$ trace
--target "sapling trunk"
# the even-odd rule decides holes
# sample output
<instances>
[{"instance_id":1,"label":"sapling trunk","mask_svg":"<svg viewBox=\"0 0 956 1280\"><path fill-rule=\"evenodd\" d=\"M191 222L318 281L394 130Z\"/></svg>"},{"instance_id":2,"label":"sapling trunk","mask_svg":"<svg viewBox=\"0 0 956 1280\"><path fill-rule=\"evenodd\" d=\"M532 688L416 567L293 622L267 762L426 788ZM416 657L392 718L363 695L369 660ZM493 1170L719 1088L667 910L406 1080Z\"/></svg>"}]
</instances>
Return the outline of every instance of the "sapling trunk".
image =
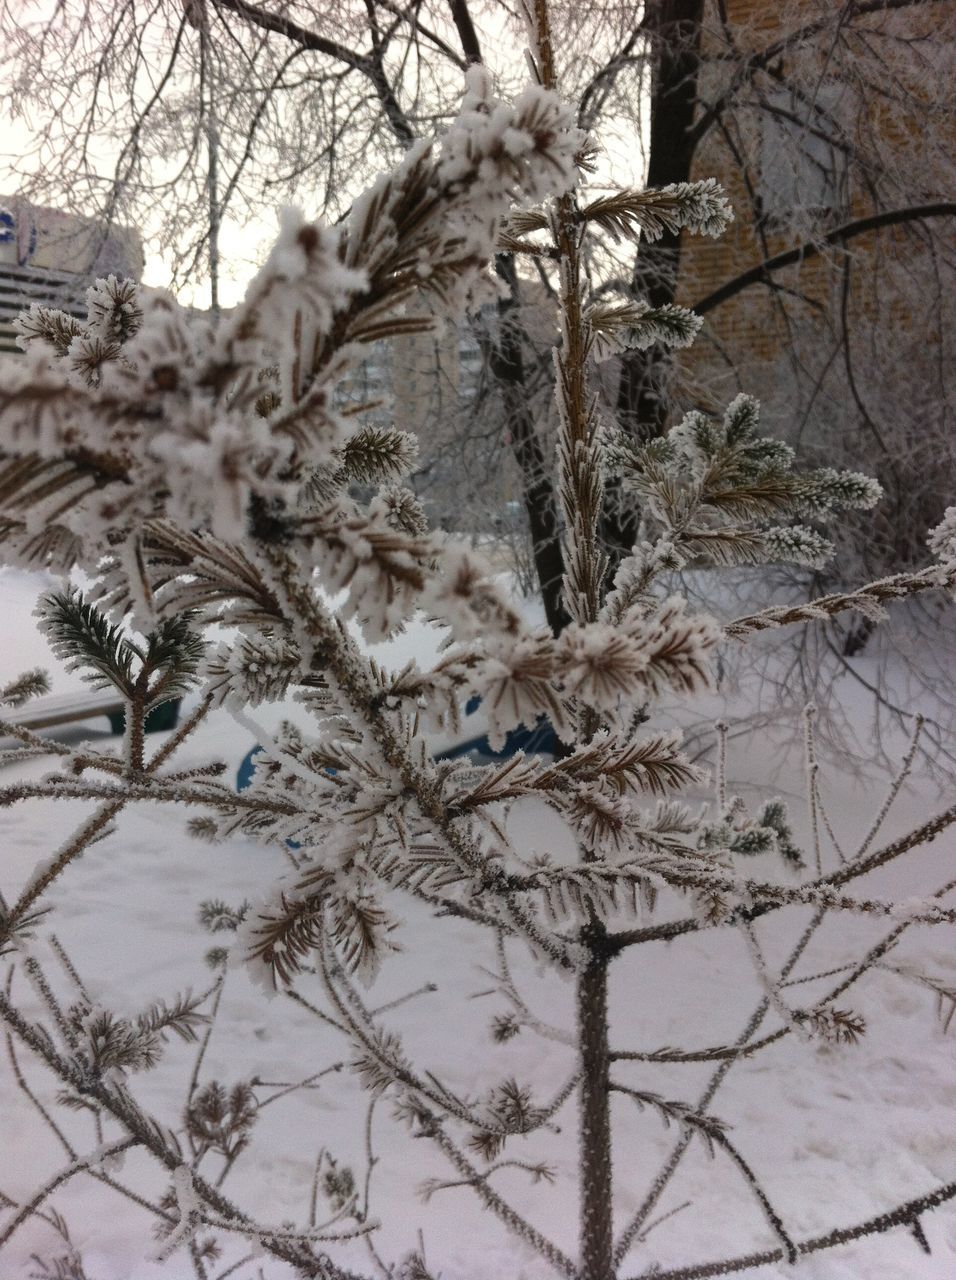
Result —
<instances>
[{"instance_id":1,"label":"sapling trunk","mask_svg":"<svg viewBox=\"0 0 956 1280\"><path fill-rule=\"evenodd\" d=\"M585 929L583 938L592 957L578 979L577 996L577 1022L582 1076L579 1117L580 1235L582 1280L614 1280L611 1153L607 982L609 961L604 946L605 931L602 925L593 922Z\"/></svg>"}]
</instances>

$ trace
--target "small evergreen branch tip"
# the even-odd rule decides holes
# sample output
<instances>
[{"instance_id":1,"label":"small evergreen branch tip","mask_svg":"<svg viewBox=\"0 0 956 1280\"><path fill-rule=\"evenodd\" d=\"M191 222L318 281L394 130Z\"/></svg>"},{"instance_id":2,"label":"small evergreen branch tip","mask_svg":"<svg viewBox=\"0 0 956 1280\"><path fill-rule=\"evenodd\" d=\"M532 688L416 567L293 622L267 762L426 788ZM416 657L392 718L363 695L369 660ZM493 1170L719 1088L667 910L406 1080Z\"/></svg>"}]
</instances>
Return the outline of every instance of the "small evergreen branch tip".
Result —
<instances>
[{"instance_id":1,"label":"small evergreen branch tip","mask_svg":"<svg viewBox=\"0 0 956 1280\"><path fill-rule=\"evenodd\" d=\"M519 1035L522 1029L522 1024L515 1014L511 1013L496 1015L493 1020L491 1030L494 1041L498 1043L504 1043Z\"/></svg>"},{"instance_id":2,"label":"small evergreen branch tip","mask_svg":"<svg viewBox=\"0 0 956 1280\"><path fill-rule=\"evenodd\" d=\"M16 708L22 706L30 700L50 692L50 684L48 674L43 670L38 668L26 672L0 688L0 706Z\"/></svg>"},{"instance_id":3,"label":"small evergreen branch tip","mask_svg":"<svg viewBox=\"0 0 956 1280\"><path fill-rule=\"evenodd\" d=\"M593 334L593 353L598 362L630 349L644 350L657 343L672 349L686 348L692 345L703 324L702 318L685 308L672 304L652 308L646 304L631 302L616 304L597 302L588 307L587 317Z\"/></svg>"},{"instance_id":4,"label":"small evergreen branch tip","mask_svg":"<svg viewBox=\"0 0 956 1280\"><path fill-rule=\"evenodd\" d=\"M96 1073L121 1076L126 1071L136 1072L149 1070L156 1066L162 1057L164 1044L170 1032L186 1043L196 1041L198 1028L209 1020L198 1010L204 998L186 995L176 998L170 1005L161 1000L134 1018L121 1017L108 1010L81 1002L70 1009L69 1018L73 1038L85 1060Z\"/></svg>"},{"instance_id":5,"label":"small evergreen branch tip","mask_svg":"<svg viewBox=\"0 0 956 1280\"><path fill-rule=\"evenodd\" d=\"M235 932L246 917L252 906L247 902L243 902L238 908L232 908L219 899L212 899L201 902L198 916L200 924L210 933L216 933L226 931Z\"/></svg>"},{"instance_id":6,"label":"small evergreen branch tip","mask_svg":"<svg viewBox=\"0 0 956 1280\"><path fill-rule=\"evenodd\" d=\"M668 1100L653 1092L634 1090L614 1083L613 1089L624 1094L636 1104L639 1110L649 1109L658 1114L666 1127L674 1123L682 1127L688 1127L701 1135L711 1156L715 1155L715 1143L719 1143L726 1133L728 1125L717 1118L703 1113L684 1102Z\"/></svg>"},{"instance_id":7,"label":"small evergreen branch tip","mask_svg":"<svg viewBox=\"0 0 956 1280\"><path fill-rule=\"evenodd\" d=\"M79 670L88 682L99 688L113 687L129 699L134 695L136 650L125 637L121 629L109 622L108 618L93 605L84 601L79 591L53 592L42 598L36 611L40 628L46 635L55 656L66 663L69 671Z\"/></svg>"},{"instance_id":8,"label":"small evergreen branch tip","mask_svg":"<svg viewBox=\"0 0 956 1280\"><path fill-rule=\"evenodd\" d=\"M34 344L46 345L58 357L66 356L74 339L82 335L84 331L82 323L69 314L34 302L28 310L20 312L14 321L14 329L17 334L17 342L23 351L29 351Z\"/></svg>"},{"instance_id":9,"label":"small evergreen branch tip","mask_svg":"<svg viewBox=\"0 0 956 1280\"><path fill-rule=\"evenodd\" d=\"M869 509L883 494L877 482L858 473L827 468L810 471L796 470L794 452L780 441L758 434L759 407L754 398L741 394L728 407L721 422L694 410L664 437L639 446L621 435L609 442L609 453L623 480L645 500L651 530L678 558L728 565L786 562L817 568L833 555L833 544L816 529L791 521L802 518L821 523L842 509ZM649 583L652 571L646 555L626 564L632 580L639 571ZM616 598L629 587L626 577L614 585Z\"/></svg>"},{"instance_id":10,"label":"small evergreen branch tip","mask_svg":"<svg viewBox=\"0 0 956 1280\"><path fill-rule=\"evenodd\" d=\"M676 233L683 228L700 235L719 236L733 218L733 212L719 184L713 178L696 182L680 183L657 189L619 191L593 201L581 210L581 220L598 225L616 240L641 237L648 241L656 241L665 233Z\"/></svg>"},{"instance_id":11,"label":"small evergreen branch tip","mask_svg":"<svg viewBox=\"0 0 956 1280\"><path fill-rule=\"evenodd\" d=\"M110 276L97 280L86 292L88 330L103 341L123 344L135 335L143 319L143 311L139 304L139 287L134 280Z\"/></svg>"},{"instance_id":12,"label":"small evergreen branch tip","mask_svg":"<svg viewBox=\"0 0 956 1280\"><path fill-rule=\"evenodd\" d=\"M187 821L187 830L191 836L209 843L216 843L221 838L219 828L215 820L209 817L194 817Z\"/></svg>"},{"instance_id":13,"label":"small evergreen branch tip","mask_svg":"<svg viewBox=\"0 0 956 1280\"><path fill-rule=\"evenodd\" d=\"M214 1079L196 1093L186 1110L185 1121L187 1131L201 1152L214 1151L228 1161L234 1161L249 1144L251 1131L258 1118L258 1107L252 1087L244 1081L227 1088Z\"/></svg>"},{"instance_id":14,"label":"small evergreen branch tip","mask_svg":"<svg viewBox=\"0 0 956 1280\"><path fill-rule=\"evenodd\" d=\"M365 484L379 484L400 479L409 472L414 464L418 450L417 439L407 432L391 428L381 428L367 426L350 437L343 447L341 456L343 469L349 479Z\"/></svg>"},{"instance_id":15,"label":"small evergreen branch tip","mask_svg":"<svg viewBox=\"0 0 956 1280\"><path fill-rule=\"evenodd\" d=\"M137 1024L145 1032L163 1037L168 1032L175 1034L179 1039L187 1043L196 1041L197 1035L197 1028L208 1023L208 1016L198 1011L204 1000L204 996L195 997L188 993L177 997L170 1005L161 1000L137 1017Z\"/></svg>"},{"instance_id":16,"label":"small evergreen branch tip","mask_svg":"<svg viewBox=\"0 0 956 1280\"><path fill-rule=\"evenodd\" d=\"M161 684L164 698L175 696L189 689L195 682L205 651L205 642L192 628L197 616L193 612L186 611L161 622L157 630L147 635L142 670L144 675L156 678L154 689Z\"/></svg>"},{"instance_id":17,"label":"small evergreen branch tip","mask_svg":"<svg viewBox=\"0 0 956 1280\"><path fill-rule=\"evenodd\" d=\"M269 986L289 984L321 947L323 938L328 938L335 947L348 973L355 973L366 986L373 981L386 954L399 949L390 935L398 923L368 889L335 892L332 878L326 870L306 868L295 886L280 895L278 899L249 915L241 925L241 937L253 974L264 978Z\"/></svg>"},{"instance_id":18,"label":"small evergreen branch tip","mask_svg":"<svg viewBox=\"0 0 956 1280\"><path fill-rule=\"evenodd\" d=\"M378 500L387 522L395 530L419 537L429 529L428 519L421 504L416 496L411 490L399 485L391 484L385 486L378 495Z\"/></svg>"},{"instance_id":19,"label":"small evergreen branch tip","mask_svg":"<svg viewBox=\"0 0 956 1280\"><path fill-rule=\"evenodd\" d=\"M866 1033L866 1023L864 1018L850 1010L840 1009L830 1005L825 1005L811 1011L806 1017L806 1022L814 1035L824 1042L833 1045L856 1045Z\"/></svg>"},{"instance_id":20,"label":"small evergreen branch tip","mask_svg":"<svg viewBox=\"0 0 956 1280\"><path fill-rule=\"evenodd\" d=\"M35 613L56 657L67 664L67 670L79 670L84 678L98 688L114 688L128 699L141 698L145 707L150 708L183 695L195 684L205 649L205 642L191 629L195 616L188 611L161 622L157 630L148 634L142 647L132 640L99 609L74 590L50 593L40 601Z\"/></svg>"},{"instance_id":21,"label":"small evergreen branch tip","mask_svg":"<svg viewBox=\"0 0 956 1280\"><path fill-rule=\"evenodd\" d=\"M375 1096L383 1094L411 1071L398 1035L377 1027L367 1039L366 1046L358 1052L352 1062L352 1068L361 1080L363 1088ZM419 1113L414 1105L409 1118L416 1119Z\"/></svg>"},{"instance_id":22,"label":"small evergreen branch tip","mask_svg":"<svg viewBox=\"0 0 956 1280\"><path fill-rule=\"evenodd\" d=\"M35 938L38 927L48 913L49 908L34 909L13 918L5 902L0 897L0 956L15 952L21 945Z\"/></svg>"}]
</instances>

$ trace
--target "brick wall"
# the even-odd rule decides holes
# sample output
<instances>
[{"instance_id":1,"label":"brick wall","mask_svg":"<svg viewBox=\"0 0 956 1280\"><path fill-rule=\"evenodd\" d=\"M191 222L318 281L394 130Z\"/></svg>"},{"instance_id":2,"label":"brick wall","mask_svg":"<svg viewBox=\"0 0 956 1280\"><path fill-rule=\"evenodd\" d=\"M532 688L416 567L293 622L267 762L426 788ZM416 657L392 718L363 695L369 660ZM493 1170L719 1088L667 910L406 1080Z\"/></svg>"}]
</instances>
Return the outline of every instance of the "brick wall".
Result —
<instances>
[{"instance_id":1,"label":"brick wall","mask_svg":"<svg viewBox=\"0 0 956 1280\"><path fill-rule=\"evenodd\" d=\"M696 154L693 178L714 176L724 185L738 218L719 241L684 237L677 301L691 306L717 288L771 255L800 243L802 236L776 230L771 222L765 226L765 243L761 243L754 230L751 202L739 166L717 128L711 130ZM732 365L778 360L789 340L787 323L769 288L756 283L708 314L698 344L680 358L689 385L702 388L710 382L717 386L716 398L723 396L716 374ZM786 28L781 27L781 6L773 0L726 0L727 13L741 52L762 49L784 30L792 30L801 5L787 4ZM839 258L817 256L776 273L774 279L780 286L802 293L832 312L838 306L843 277ZM854 240L851 306L857 314L872 310L874 304L866 283L880 256L911 252L911 243L902 230L886 230ZM911 21L914 32L929 31L939 38L956 33L956 2L947 0L894 15L894 22ZM905 142L907 128L919 129L918 110L910 120L889 117L878 104L867 121L880 136L882 146L891 146L895 137ZM824 216L824 225L831 226L874 211L872 202L854 186L850 177L844 207ZM759 184L763 143L751 129L749 158L753 165L751 177ZM814 309L788 295L786 307L803 322L813 318ZM704 66L718 44L713 27L703 42ZM803 5L808 17L818 16L820 3L809 0ZM902 315L902 302L890 306Z\"/></svg>"}]
</instances>

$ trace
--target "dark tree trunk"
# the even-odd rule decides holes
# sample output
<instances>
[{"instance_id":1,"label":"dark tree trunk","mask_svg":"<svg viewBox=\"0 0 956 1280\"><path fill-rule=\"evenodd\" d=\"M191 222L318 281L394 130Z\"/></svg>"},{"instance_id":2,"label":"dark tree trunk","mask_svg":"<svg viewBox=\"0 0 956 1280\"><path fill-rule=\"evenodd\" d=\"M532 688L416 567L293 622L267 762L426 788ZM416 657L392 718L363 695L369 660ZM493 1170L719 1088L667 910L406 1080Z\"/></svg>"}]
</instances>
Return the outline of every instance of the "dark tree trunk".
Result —
<instances>
[{"instance_id":1,"label":"dark tree trunk","mask_svg":"<svg viewBox=\"0 0 956 1280\"><path fill-rule=\"evenodd\" d=\"M612 1168L611 1149L608 1022L608 962L603 925L595 921L584 930L582 940L591 950L591 961L577 980L577 1023L582 1076L579 1115L581 1280L614 1280Z\"/></svg>"},{"instance_id":2,"label":"dark tree trunk","mask_svg":"<svg viewBox=\"0 0 956 1280\"><path fill-rule=\"evenodd\" d=\"M498 303L499 332L490 354L490 369L501 389L506 418L510 426L513 451L523 479L525 507L533 549L533 556L547 622L553 634L558 635L570 619L562 604L562 591L564 567L554 490L548 460L539 440L525 390L525 373L521 333L515 314L518 281L513 258L503 254L496 257L496 272L508 288L508 295ZM464 54L469 63L483 61L480 43L466 0L449 0L449 7Z\"/></svg>"},{"instance_id":3,"label":"dark tree trunk","mask_svg":"<svg viewBox=\"0 0 956 1280\"><path fill-rule=\"evenodd\" d=\"M647 183L651 188L690 180L695 144L690 133L695 114L703 0L659 0L649 5L643 28L652 44L653 73L652 77L650 145ZM632 353L623 358L617 401L617 424L635 439L646 440L662 435L666 427L667 407L666 368L658 348ZM675 301L681 250L680 235L666 234L652 245L641 244L631 281L635 297L647 299L655 308ZM615 486L610 485L603 534L609 552L611 572L636 541L636 519L633 513L617 510Z\"/></svg>"},{"instance_id":4,"label":"dark tree trunk","mask_svg":"<svg viewBox=\"0 0 956 1280\"><path fill-rule=\"evenodd\" d=\"M650 143L647 183L651 188L689 180L695 147L690 135L696 105L700 31L704 0L661 0L650 6L644 27L652 44L653 64ZM633 353L624 359L617 407L622 425L639 437L651 438L662 433L666 411L666 395L660 375L658 348ZM657 307L675 301L680 256L680 235L668 233L652 245L642 245L637 257L632 280L635 293Z\"/></svg>"},{"instance_id":5,"label":"dark tree trunk","mask_svg":"<svg viewBox=\"0 0 956 1280\"><path fill-rule=\"evenodd\" d=\"M515 315L517 280L513 259L507 255L499 255L496 261L497 272L508 287L509 295L498 303L499 331L490 356L491 370L500 387L514 452L523 480L525 505L533 546L534 559L547 621L553 633L558 635L569 620L562 602L563 559L554 489L549 460L538 436L526 392L521 334Z\"/></svg>"}]
</instances>

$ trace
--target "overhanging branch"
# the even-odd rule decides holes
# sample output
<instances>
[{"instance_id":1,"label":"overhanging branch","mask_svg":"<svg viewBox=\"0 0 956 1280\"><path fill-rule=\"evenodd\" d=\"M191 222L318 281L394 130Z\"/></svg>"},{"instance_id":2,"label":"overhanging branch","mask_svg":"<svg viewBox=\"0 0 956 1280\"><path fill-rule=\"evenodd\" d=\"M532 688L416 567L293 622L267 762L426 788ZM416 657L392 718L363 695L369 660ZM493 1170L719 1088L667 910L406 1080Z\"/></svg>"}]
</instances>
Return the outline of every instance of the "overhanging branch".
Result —
<instances>
[{"instance_id":1,"label":"overhanging branch","mask_svg":"<svg viewBox=\"0 0 956 1280\"><path fill-rule=\"evenodd\" d=\"M817 256L827 248L845 244L859 236L881 228L939 217L956 215L956 202L942 201L934 203L887 211L851 221L833 229L819 240L809 241L771 257L735 277L692 305L692 309L698 314L706 314L754 284L762 283L773 286L772 276L775 272Z\"/></svg>"},{"instance_id":2,"label":"overhanging branch","mask_svg":"<svg viewBox=\"0 0 956 1280\"><path fill-rule=\"evenodd\" d=\"M853 19L892 10L907 8L922 4L936 3L940 0L855 0L844 6L834 7L833 13L788 32L765 47L749 55L738 69L728 87L714 102L710 103L694 123L688 135L693 150L721 115L737 91L752 80L758 72L768 67L790 49L804 45L825 30L837 14L842 25Z\"/></svg>"},{"instance_id":3,"label":"overhanging branch","mask_svg":"<svg viewBox=\"0 0 956 1280\"><path fill-rule=\"evenodd\" d=\"M363 74L373 85L393 134L404 147L414 141L415 135L381 66L373 54L360 53L337 41L322 35L282 15L274 14L244 0L216 0L216 8L233 12L252 26L279 34L304 49L323 54Z\"/></svg>"}]
</instances>

